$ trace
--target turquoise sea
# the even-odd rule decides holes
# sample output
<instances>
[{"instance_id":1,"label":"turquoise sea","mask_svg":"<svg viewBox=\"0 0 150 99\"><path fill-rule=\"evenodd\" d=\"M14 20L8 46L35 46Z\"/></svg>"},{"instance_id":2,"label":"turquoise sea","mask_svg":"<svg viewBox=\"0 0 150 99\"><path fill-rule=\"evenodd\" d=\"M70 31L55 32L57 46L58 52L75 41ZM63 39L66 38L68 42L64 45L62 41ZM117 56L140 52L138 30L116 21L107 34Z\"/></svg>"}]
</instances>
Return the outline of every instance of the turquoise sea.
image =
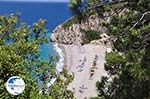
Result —
<instances>
[{"instance_id":1,"label":"turquoise sea","mask_svg":"<svg viewBox=\"0 0 150 99\"><path fill-rule=\"evenodd\" d=\"M56 26L62 23L71 16L71 14L68 7L68 3L58 2L57 3L53 2L40 3L36 2L1 2L0 0L0 15L4 15L14 13L18 13L18 11L21 15L20 21L25 21L27 24L32 25L32 23L37 21L40 18L44 18L48 20L46 27L49 31L48 32L47 38L50 38L51 33ZM52 43L48 42L47 44L41 46L40 49L41 57L45 59L48 59L48 55L57 55L56 51L55 51Z\"/></svg>"}]
</instances>

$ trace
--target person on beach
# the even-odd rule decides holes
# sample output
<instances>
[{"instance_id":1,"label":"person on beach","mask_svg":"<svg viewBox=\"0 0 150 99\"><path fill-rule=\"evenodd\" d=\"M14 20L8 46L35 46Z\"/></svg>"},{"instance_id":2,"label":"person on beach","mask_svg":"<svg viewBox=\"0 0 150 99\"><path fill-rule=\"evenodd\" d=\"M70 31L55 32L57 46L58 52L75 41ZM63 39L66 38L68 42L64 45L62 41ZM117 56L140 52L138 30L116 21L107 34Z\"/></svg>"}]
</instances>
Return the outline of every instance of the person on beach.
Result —
<instances>
[{"instance_id":1,"label":"person on beach","mask_svg":"<svg viewBox=\"0 0 150 99\"><path fill-rule=\"evenodd\" d=\"M80 72L84 70L83 67L84 69L85 63L87 60L86 56L85 56L82 63L80 64L82 65L77 66L76 68L78 69L79 66L80 69L78 71Z\"/></svg>"},{"instance_id":2,"label":"person on beach","mask_svg":"<svg viewBox=\"0 0 150 99\"><path fill-rule=\"evenodd\" d=\"M84 91L88 88L84 86L84 83L83 85L79 87L79 91L80 93L84 93Z\"/></svg>"},{"instance_id":3,"label":"person on beach","mask_svg":"<svg viewBox=\"0 0 150 99\"><path fill-rule=\"evenodd\" d=\"M80 89L79 88L79 93L84 93L84 91Z\"/></svg>"},{"instance_id":4,"label":"person on beach","mask_svg":"<svg viewBox=\"0 0 150 99\"><path fill-rule=\"evenodd\" d=\"M89 80L93 80L92 79L94 75L94 71L95 72L92 68L90 71L90 75Z\"/></svg>"},{"instance_id":5,"label":"person on beach","mask_svg":"<svg viewBox=\"0 0 150 99\"><path fill-rule=\"evenodd\" d=\"M79 70L77 71L80 72L81 72L85 69L81 69Z\"/></svg>"},{"instance_id":6,"label":"person on beach","mask_svg":"<svg viewBox=\"0 0 150 99\"><path fill-rule=\"evenodd\" d=\"M79 88L84 90L88 88L84 86L84 84Z\"/></svg>"},{"instance_id":7,"label":"person on beach","mask_svg":"<svg viewBox=\"0 0 150 99\"><path fill-rule=\"evenodd\" d=\"M96 68L97 70L96 64L97 66L97 60L99 59L98 55L95 55L95 57L93 63L93 68Z\"/></svg>"},{"instance_id":8,"label":"person on beach","mask_svg":"<svg viewBox=\"0 0 150 99\"><path fill-rule=\"evenodd\" d=\"M90 73L89 81L90 80L92 80L92 78L94 74L95 73Z\"/></svg>"}]
</instances>

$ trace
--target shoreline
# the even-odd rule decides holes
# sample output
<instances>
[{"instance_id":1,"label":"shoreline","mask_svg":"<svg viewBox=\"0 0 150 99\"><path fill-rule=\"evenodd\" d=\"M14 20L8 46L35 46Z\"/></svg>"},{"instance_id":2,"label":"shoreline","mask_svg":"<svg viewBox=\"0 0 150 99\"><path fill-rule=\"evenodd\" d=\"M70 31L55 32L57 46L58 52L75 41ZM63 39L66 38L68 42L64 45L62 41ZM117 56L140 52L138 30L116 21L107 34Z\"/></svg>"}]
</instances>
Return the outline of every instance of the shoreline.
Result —
<instances>
[{"instance_id":1,"label":"shoreline","mask_svg":"<svg viewBox=\"0 0 150 99\"><path fill-rule=\"evenodd\" d=\"M65 57L64 53L63 48L60 44L56 43L53 44L54 49L58 55L59 56L59 60L60 61L56 62L56 70L59 75L60 73L60 71L61 73L64 67L65 61ZM57 78L53 78L50 80L51 81L47 83L47 87L49 87L54 84Z\"/></svg>"},{"instance_id":2,"label":"shoreline","mask_svg":"<svg viewBox=\"0 0 150 99\"><path fill-rule=\"evenodd\" d=\"M61 71L62 71L65 64L65 54L63 50L63 48L60 44L56 43L53 44L55 50L58 54L59 58L59 60L56 64L56 69L59 74Z\"/></svg>"}]
</instances>

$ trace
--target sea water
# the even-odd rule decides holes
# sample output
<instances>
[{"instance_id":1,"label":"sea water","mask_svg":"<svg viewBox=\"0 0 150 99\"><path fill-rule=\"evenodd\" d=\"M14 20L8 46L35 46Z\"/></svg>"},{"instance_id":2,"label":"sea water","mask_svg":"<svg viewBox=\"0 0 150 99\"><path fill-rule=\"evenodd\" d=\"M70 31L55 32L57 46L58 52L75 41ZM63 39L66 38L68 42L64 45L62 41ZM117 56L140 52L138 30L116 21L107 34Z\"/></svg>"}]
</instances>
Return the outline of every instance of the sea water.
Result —
<instances>
[{"instance_id":1,"label":"sea water","mask_svg":"<svg viewBox=\"0 0 150 99\"><path fill-rule=\"evenodd\" d=\"M47 30L48 28L47 38L50 39L50 36L52 32L56 26L62 23L71 16L71 14L68 7L68 3L58 2L57 3L53 2L48 2L44 3L40 2L41 3L35 2L0 2L0 15L5 15L13 13L19 13L21 14L20 21L24 21L28 24L32 26L32 24L38 20L38 19L43 18L47 20L49 22L46 25ZM48 43L41 46L40 47L40 54L43 59L47 60L49 59L49 55L55 55L53 56L59 55L60 57L60 59L58 63L57 64L57 70L60 72L63 64L63 60L62 51L58 48L57 43L55 46L53 43L49 42Z\"/></svg>"}]
</instances>

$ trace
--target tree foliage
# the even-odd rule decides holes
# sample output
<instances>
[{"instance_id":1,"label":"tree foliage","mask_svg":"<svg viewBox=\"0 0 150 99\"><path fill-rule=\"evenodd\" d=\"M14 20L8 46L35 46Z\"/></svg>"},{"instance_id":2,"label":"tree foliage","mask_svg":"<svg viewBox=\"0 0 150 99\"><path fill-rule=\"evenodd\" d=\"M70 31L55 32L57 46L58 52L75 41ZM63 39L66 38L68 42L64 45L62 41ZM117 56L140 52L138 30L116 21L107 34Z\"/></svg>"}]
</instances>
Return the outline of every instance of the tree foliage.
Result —
<instances>
[{"instance_id":1,"label":"tree foliage","mask_svg":"<svg viewBox=\"0 0 150 99\"><path fill-rule=\"evenodd\" d=\"M75 16L76 16L80 24L82 22L80 21L86 20L87 17L92 13L94 12L92 11L93 12L89 11L88 12L88 7L89 7L101 1L97 0L70 0L69 7L74 15Z\"/></svg>"},{"instance_id":2,"label":"tree foliage","mask_svg":"<svg viewBox=\"0 0 150 99\"><path fill-rule=\"evenodd\" d=\"M48 93L52 93L47 87L47 83L52 79L50 78L54 78L58 77L58 79L60 79L58 74L56 71L55 67L55 63L57 58L54 57L50 57L48 61L40 59L39 47L42 43L43 44L47 43L48 39L47 40L46 34L47 30L45 29L45 25L47 21L44 19L40 19L35 23L33 23L33 26L29 26L25 22L21 22L20 24L19 17L21 17L15 14L10 14L12 15L1 15L0 18L0 99L65 99L63 95L59 96L58 93L61 94L62 90L56 88L55 94L50 94ZM7 80L12 76L20 76L25 82L25 90L20 95L16 96L14 96L7 92L6 87L5 88ZM56 79L56 83L52 89L52 90L56 87L61 87L59 86L65 82L58 80L57 81ZM67 94L72 92L67 92L69 91L65 89L64 90ZM40 85L42 85L42 88L40 88ZM42 90L42 93L39 92ZM58 89L59 90L59 91L57 94ZM57 96L57 98L53 97ZM73 97L73 94L69 94L72 95Z\"/></svg>"},{"instance_id":3,"label":"tree foliage","mask_svg":"<svg viewBox=\"0 0 150 99\"><path fill-rule=\"evenodd\" d=\"M150 97L150 52L150 23L149 19L150 19L149 7L150 1L148 0L135 0L129 1L127 0L127 2L121 4L119 3L107 6L111 8L111 13L114 12L118 12L118 9L119 10L123 11L119 13L115 13L115 15L109 16L111 19L110 23L107 24L109 32L108 35L110 35L116 38L116 39L117 40L113 41L114 47L115 50L113 52L106 54L106 61L105 68L108 73L109 76L105 77L102 77L101 82L97 82L97 86L100 98L109 99L149 99ZM110 11L106 12L110 14Z\"/></svg>"}]
</instances>

